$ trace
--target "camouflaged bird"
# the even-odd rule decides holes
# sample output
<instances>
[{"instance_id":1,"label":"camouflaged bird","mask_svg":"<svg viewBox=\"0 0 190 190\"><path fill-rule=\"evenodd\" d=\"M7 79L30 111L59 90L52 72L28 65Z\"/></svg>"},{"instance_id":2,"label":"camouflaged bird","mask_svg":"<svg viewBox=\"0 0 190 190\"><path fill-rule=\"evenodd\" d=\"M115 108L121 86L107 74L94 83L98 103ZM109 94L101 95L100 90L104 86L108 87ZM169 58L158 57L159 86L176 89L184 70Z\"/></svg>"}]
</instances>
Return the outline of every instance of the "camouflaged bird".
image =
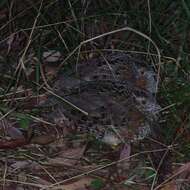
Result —
<instances>
[{"instance_id":1,"label":"camouflaged bird","mask_svg":"<svg viewBox=\"0 0 190 190\"><path fill-rule=\"evenodd\" d=\"M152 128L156 123L158 118L157 113L160 108L155 99L156 89L156 77L152 68L144 62L125 53L112 53L106 55L73 65L71 69L64 70L58 77L53 87L53 92L59 96L50 95L47 101L42 105L53 107L51 111L45 114L44 117L50 121L53 122L62 127L73 128L79 133L92 134L106 143L111 144L117 144L121 142L133 142L144 138L151 133Z\"/></svg>"}]
</instances>

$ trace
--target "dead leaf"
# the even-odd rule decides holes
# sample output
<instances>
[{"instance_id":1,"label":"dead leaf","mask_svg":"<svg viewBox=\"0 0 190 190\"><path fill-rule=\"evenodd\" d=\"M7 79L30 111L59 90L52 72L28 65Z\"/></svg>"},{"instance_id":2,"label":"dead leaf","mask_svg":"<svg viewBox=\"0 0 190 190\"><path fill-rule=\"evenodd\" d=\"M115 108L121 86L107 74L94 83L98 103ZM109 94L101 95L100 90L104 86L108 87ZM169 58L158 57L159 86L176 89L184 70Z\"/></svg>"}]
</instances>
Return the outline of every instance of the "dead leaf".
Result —
<instances>
[{"instance_id":1,"label":"dead leaf","mask_svg":"<svg viewBox=\"0 0 190 190\"><path fill-rule=\"evenodd\" d=\"M183 185L183 181L189 181L190 183L190 162L189 162L185 164L173 172L174 174L170 177L168 179L169 182L168 182L164 185L164 187L162 184L157 187L156 186L156 190L157 188L158 190L161 185L163 186L161 189L159 190L180 190L182 185ZM178 180L179 179L181 180Z\"/></svg>"},{"instance_id":2,"label":"dead leaf","mask_svg":"<svg viewBox=\"0 0 190 190\"><path fill-rule=\"evenodd\" d=\"M12 126L9 127L5 130L7 130L7 134L13 139L24 139L24 137L22 133L19 129Z\"/></svg>"},{"instance_id":3,"label":"dead leaf","mask_svg":"<svg viewBox=\"0 0 190 190\"><path fill-rule=\"evenodd\" d=\"M131 153L131 145L129 144L125 144L122 150L121 151L120 155L120 159L123 159L129 157Z\"/></svg>"},{"instance_id":4,"label":"dead leaf","mask_svg":"<svg viewBox=\"0 0 190 190\"><path fill-rule=\"evenodd\" d=\"M15 169L13 170L23 169L29 166L30 165L31 167L31 162L26 160L20 160L22 161L17 161L11 165L11 168Z\"/></svg>"},{"instance_id":5,"label":"dead leaf","mask_svg":"<svg viewBox=\"0 0 190 190\"><path fill-rule=\"evenodd\" d=\"M53 140L54 142L56 138L54 136L50 135L42 135L40 136L36 136L32 137L31 141L29 141L33 144L44 145L46 145L53 142Z\"/></svg>"},{"instance_id":6,"label":"dead leaf","mask_svg":"<svg viewBox=\"0 0 190 190\"><path fill-rule=\"evenodd\" d=\"M71 148L67 150L62 152L62 154L61 154L55 158L49 158L48 160L50 164L57 165L72 166L76 164L83 155L83 154L85 150L86 146L82 146L84 147L75 148Z\"/></svg>"},{"instance_id":7,"label":"dead leaf","mask_svg":"<svg viewBox=\"0 0 190 190\"><path fill-rule=\"evenodd\" d=\"M88 190L91 183L94 179L90 177L85 177L81 179L80 179L77 181L73 182L69 184L63 185L57 186L59 187L55 187L52 189L57 190L63 189L68 190Z\"/></svg>"},{"instance_id":8,"label":"dead leaf","mask_svg":"<svg viewBox=\"0 0 190 190\"><path fill-rule=\"evenodd\" d=\"M18 185L16 184L11 184L9 185L0 185L0 189L5 190L18 190ZM19 188L19 190L20 190L20 189ZM22 189L21 188L21 190L22 190Z\"/></svg>"},{"instance_id":9,"label":"dead leaf","mask_svg":"<svg viewBox=\"0 0 190 190\"><path fill-rule=\"evenodd\" d=\"M0 139L0 149L15 149L15 148L23 146L27 144L28 142L27 143L26 139L15 139L13 140L9 140L11 141L5 140L7 141L1 141Z\"/></svg>"},{"instance_id":10,"label":"dead leaf","mask_svg":"<svg viewBox=\"0 0 190 190\"><path fill-rule=\"evenodd\" d=\"M2 133L2 131L5 135L9 135L12 139L15 139L24 138L24 137L21 131L13 126L6 118L5 118L1 120L0 123L0 133Z\"/></svg>"},{"instance_id":11,"label":"dead leaf","mask_svg":"<svg viewBox=\"0 0 190 190\"><path fill-rule=\"evenodd\" d=\"M177 187L175 183L174 182L174 181L167 183L164 187L159 190L177 190Z\"/></svg>"}]
</instances>

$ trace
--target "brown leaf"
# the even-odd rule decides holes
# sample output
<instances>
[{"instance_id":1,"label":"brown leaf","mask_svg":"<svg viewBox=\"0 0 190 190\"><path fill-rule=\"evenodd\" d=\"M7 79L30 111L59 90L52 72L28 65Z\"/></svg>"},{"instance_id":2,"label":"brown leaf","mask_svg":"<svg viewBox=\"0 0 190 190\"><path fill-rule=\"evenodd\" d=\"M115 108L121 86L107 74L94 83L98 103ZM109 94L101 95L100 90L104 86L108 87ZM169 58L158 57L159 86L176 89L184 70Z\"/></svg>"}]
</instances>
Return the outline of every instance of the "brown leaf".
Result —
<instances>
[{"instance_id":1,"label":"brown leaf","mask_svg":"<svg viewBox=\"0 0 190 190\"><path fill-rule=\"evenodd\" d=\"M190 162L189 162L185 164L179 168L175 171L173 172L174 174L169 178L168 179L169 183L168 181L161 189L162 190L180 190L182 185L182 181L181 184L177 179L189 180L190 170ZM159 189L159 186L162 186L160 185L155 189ZM173 179L171 182L170 179Z\"/></svg>"},{"instance_id":2,"label":"brown leaf","mask_svg":"<svg viewBox=\"0 0 190 190\"><path fill-rule=\"evenodd\" d=\"M55 141L55 137L50 135L40 135L42 136L37 136L32 138L30 142L30 143L35 144L42 145L46 145L54 141Z\"/></svg>"},{"instance_id":3,"label":"brown leaf","mask_svg":"<svg viewBox=\"0 0 190 190\"><path fill-rule=\"evenodd\" d=\"M68 150L64 151L58 156L55 157L57 158L49 159L48 158L49 163L57 165L63 165L72 166L76 164L81 157L82 157L85 150L86 146L82 146L84 147L74 148L69 148Z\"/></svg>"},{"instance_id":4,"label":"brown leaf","mask_svg":"<svg viewBox=\"0 0 190 190\"><path fill-rule=\"evenodd\" d=\"M175 183L174 182L174 181L167 183L164 187L159 190L177 190L177 187Z\"/></svg>"},{"instance_id":5,"label":"brown leaf","mask_svg":"<svg viewBox=\"0 0 190 190\"><path fill-rule=\"evenodd\" d=\"M5 140L7 141L1 141L0 139L0 149L12 149L26 145L28 142L27 143L26 139L16 139L14 140L9 140L11 141Z\"/></svg>"},{"instance_id":6,"label":"brown leaf","mask_svg":"<svg viewBox=\"0 0 190 190\"><path fill-rule=\"evenodd\" d=\"M86 190L90 189L87 187L90 186L91 183L94 179L90 177L85 177L81 179L80 179L77 181L73 182L69 184L63 185L58 186L57 188L55 187L52 189L57 190L61 189L70 190Z\"/></svg>"}]
</instances>

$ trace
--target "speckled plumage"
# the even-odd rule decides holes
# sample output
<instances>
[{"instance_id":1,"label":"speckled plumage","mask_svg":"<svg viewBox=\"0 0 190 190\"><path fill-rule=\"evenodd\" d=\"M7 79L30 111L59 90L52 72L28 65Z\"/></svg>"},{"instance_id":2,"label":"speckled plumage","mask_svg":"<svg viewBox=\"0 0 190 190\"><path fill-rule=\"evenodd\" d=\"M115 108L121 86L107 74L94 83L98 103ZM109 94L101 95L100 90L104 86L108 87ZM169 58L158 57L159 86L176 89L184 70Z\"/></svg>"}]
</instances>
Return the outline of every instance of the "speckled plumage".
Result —
<instances>
[{"instance_id":1,"label":"speckled plumage","mask_svg":"<svg viewBox=\"0 0 190 190\"><path fill-rule=\"evenodd\" d=\"M74 127L78 133L90 133L109 144L117 144L120 142L131 142L142 139L151 133L151 129L157 120L157 115L156 113L160 107L157 103L155 98L156 88L156 83L155 74L150 65L146 65L142 60L136 59L125 53L114 53L110 54L106 54L105 56L79 63L75 65L68 71L64 71L60 74L53 87L55 93L62 97L84 111L88 113L88 116L71 106L58 99L54 96L50 95L47 101L42 105L53 106L53 110L48 113L46 113L44 117L62 127Z\"/></svg>"}]
</instances>

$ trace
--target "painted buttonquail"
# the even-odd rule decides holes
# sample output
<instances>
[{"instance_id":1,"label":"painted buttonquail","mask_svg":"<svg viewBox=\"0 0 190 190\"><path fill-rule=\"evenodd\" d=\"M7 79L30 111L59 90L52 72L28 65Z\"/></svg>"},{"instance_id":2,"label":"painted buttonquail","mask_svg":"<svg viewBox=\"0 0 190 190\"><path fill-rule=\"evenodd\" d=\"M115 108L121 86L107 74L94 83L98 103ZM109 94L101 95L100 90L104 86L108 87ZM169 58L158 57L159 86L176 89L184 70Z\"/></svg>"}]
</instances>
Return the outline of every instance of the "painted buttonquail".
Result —
<instances>
[{"instance_id":1,"label":"painted buttonquail","mask_svg":"<svg viewBox=\"0 0 190 190\"><path fill-rule=\"evenodd\" d=\"M66 69L59 75L53 87L54 93L60 97L50 95L47 101L42 105L53 107L52 111L45 114L44 117L50 121L55 123L62 127L74 127L77 133L89 133L109 144L117 144L121 142L133 142L142 139L151 133L152 128L156 123L158 118L157 113L160 108L155 99L156 87L156 77L152 68L144 62L125 53L112 53L106 55L73 65L72 68ZM66 104L64 100L68 101Z\"/></svg>"}]
</instances>

